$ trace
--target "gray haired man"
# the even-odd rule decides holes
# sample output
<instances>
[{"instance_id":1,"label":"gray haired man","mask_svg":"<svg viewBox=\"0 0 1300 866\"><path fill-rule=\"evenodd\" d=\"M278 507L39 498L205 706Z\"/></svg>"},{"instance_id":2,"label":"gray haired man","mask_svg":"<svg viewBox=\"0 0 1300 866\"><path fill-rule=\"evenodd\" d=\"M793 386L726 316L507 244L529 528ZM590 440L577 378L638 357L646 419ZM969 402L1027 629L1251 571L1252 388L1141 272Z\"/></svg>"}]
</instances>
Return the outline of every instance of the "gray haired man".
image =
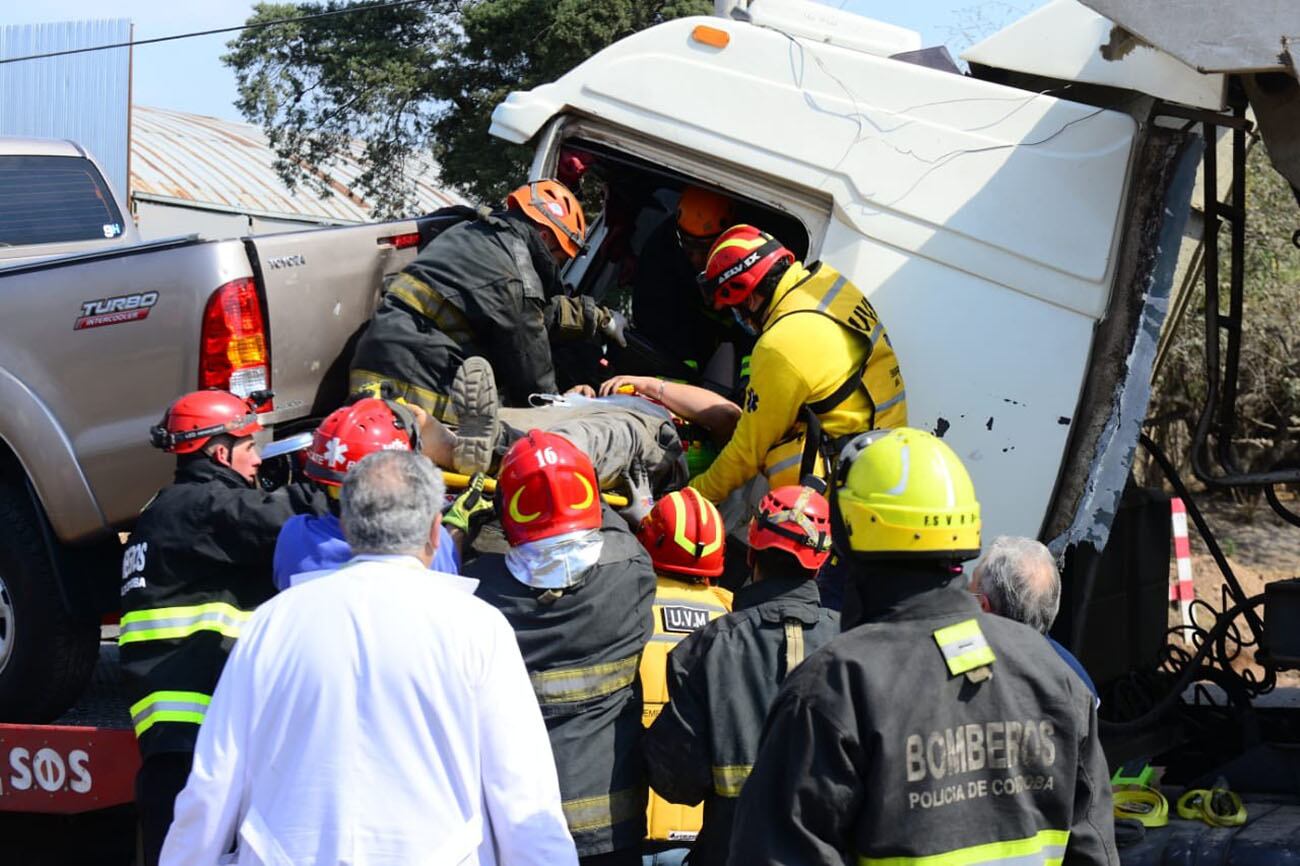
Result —
<instances>
[{"instance_id":1,"label":"gray haired man","mask_svg":"<svg viewBox=\"0 0 1300 866\"><path fill-rule=\"evenodd\" d=\"M501 613L471 594L475 582L427 570L437 545L442 476L427 458L408 451L381 451L368 456L348 473L341 490L341 523L355 558L338 569L291 588L260 607L245 626L218 685L199 735L192 770L162 852L162 864L216 866L233 847L240 864L357 862L576 865L576 852L565 821L549 739L513 631Z\"/></svg>"},{"instance_id":2,"label":"gray haired man","mask_svg":"<svg viewBox=\"0 0 1300 866\"><path fill-rule=\"evenodd\" d=\"M1042 633L1051 646L1080 677L1096 697L1097 689L1084 667L1071 652L1048 635L1059 610L1061 591L1060 576L1054 559L1046 546L1036 540L1023 537L998 536L994 539L973 571L970 587L985 611L1023 623Z\"/></svg>"}]
</instances>

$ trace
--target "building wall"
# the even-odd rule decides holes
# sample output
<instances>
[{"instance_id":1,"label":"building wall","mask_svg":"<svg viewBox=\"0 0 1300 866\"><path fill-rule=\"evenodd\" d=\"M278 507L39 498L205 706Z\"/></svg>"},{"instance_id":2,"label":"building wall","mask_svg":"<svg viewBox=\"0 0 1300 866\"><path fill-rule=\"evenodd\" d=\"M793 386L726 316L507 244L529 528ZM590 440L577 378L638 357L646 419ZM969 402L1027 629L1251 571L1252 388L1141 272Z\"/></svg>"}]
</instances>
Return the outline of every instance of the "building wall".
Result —
<instances>
[{"instance_id":1,"label":"building wall","mask_svg":"<svg viewBox=\"0 0 1300 866\"><path fill-rule=\"evenodd\" d=\"M125 199L128 193L128 143L130 88L130 48L120 48L4 64L0 64L0 135L70 139L95 154L110 184ZM127 18L45 24L0 26L0 59L92 46L125 42L131 40L131 25Z\"/></svg>"}]
</instances>

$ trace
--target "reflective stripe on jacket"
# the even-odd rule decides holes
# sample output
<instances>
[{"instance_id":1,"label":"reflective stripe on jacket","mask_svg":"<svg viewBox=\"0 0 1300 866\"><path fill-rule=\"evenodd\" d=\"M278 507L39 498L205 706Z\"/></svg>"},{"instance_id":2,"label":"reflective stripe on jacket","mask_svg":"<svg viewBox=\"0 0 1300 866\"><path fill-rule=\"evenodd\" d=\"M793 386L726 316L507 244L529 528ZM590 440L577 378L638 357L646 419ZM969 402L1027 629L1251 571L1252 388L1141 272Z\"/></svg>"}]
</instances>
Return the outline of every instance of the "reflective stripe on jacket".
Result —
<instances>
[{"instance_id":1,"label":"reflective stripe on jacket","mask_svg":"<svg viewBox=\"0 0 1300 866\"><path fill-rule=\"evenodd\" d=\"M161 491L141 514L124 550L122 577L123 612L119 642L124 687L142 754L190 751L228 653L253 608L275 593L270 574L273 551L281 525L295 514L322 514L328 512L326 497L313 488L295 484L270 493L254 488L232 470L201 458L187 462L177 470L175 484Z\"/></svg>"},{"instance_id":2,"label":"reflective stripe on jacket","mask_svg":"<svg viewBox=\"0 0 1300 866\"><path fill-rule=\"evenodd\" d=\"M658 579L654 604L654 633L641 658L640 673L644 695L643 724L648 728L660 714L669 699L666 671L669 652L691 633L730 611L733 594L726 590L661 574ZM647 838L656 841L693 841L698 834L703 820L703 807L669 803L651 789L647 812Z\"/></svg>"},{"instance_id":3,"label":"reflective stripe on jacket","mask_svg":"<svg viewBox=\"0 0 1300 866\"><path fill-rule=\"evenodd\" d=\"M906 425L907 415L904 382L886 331L873 307L856 286L827 264L817 262L808 270L796 263L789 268L776 289L752 357L750 383L741 401L742 414L731 439L708 470L690 483L715 503L762 471L773 487L797 483L805 430L799 414L805 405L813 408L826 436L834 439L876 428Z\"/></svg>"},{"instance_id":4,"label":"reflective stripe on jacket","mask_svg":"<svg viewBox=\"0 0 1300 866\"><path fill-rule=\"evenodd\" d=\"M557 598L522 584L511 575L501 554L485 553L465 565L464 576L480 580L476 595L501 611L514 629L549 734L559 780L564 812L581 857L639 846L644 836L646 789L640 758L642 698L637 672L640 655L652 633L651 611L656 579L647 553L619 516L605 506L601 531L602 545L600 560L585 573L580 584L566 590Z\"/></svg>"}]
</instances>

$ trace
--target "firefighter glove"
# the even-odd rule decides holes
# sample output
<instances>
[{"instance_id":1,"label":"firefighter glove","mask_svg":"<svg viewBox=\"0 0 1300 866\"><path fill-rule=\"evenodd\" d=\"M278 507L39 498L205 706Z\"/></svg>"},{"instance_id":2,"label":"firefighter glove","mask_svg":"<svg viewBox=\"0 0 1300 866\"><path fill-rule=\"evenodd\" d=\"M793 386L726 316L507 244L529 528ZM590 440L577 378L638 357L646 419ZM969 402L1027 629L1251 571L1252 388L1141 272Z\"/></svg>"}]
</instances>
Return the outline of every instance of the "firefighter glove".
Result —
<instances>
[{"instance_id":1,"label":"firefighter glove","mask_svg":"<svg viewBox=\"0 0 1300 866\"><path fill-rule=\"evenodd\" d=\"M493 502L492 497L484 493L485 475L480 472L472 476L467 487L454 501L443 517L443 522L447 527L461 531L467 538L472 539L486 522L493 516Z\"/></svg>"}]
</instances>

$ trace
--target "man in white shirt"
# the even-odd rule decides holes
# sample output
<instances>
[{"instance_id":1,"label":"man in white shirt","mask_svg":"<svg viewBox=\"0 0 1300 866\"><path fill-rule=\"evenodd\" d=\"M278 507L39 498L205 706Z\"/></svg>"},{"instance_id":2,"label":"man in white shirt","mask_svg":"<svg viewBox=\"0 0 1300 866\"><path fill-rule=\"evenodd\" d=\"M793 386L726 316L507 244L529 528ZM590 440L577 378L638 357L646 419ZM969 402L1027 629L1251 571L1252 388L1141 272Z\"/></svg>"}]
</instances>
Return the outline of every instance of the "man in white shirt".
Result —
<instances>
[{"instance_id":1,"label":"man in white shirt","mask_svg":"<svg viewBox=\"0 0 1300 866\"><path fill-rule=\"evenodd\" d=\"M355 558L337 571L293 588L261 606L247 623L221 677L199 734L192 772L176 804L175 818L161 855L164 866L347 864L358 866L413 864L577 864L576 853L565 822L549 740L513 631L499 612L471 594L476 582L427 570L438 541L443 481L428 459L410 451L377 452L358 463L342 487L342 524Z\"/></svg>"}]
</instances>

